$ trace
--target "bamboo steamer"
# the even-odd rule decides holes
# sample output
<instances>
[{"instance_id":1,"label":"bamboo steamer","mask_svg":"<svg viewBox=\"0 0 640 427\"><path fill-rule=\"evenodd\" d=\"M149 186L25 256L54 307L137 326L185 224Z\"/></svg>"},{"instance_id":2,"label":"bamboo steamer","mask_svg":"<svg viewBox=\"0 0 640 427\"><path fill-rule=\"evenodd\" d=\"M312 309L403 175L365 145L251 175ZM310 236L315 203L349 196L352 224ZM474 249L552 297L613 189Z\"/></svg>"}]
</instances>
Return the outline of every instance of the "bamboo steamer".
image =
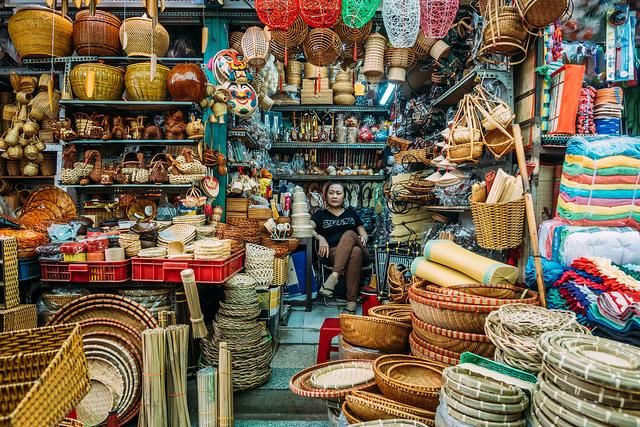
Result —
<instances>
[{"instance_id":1,"label":"bamboo steamer","mask_svg":"<svg viewBox=\"0 0 640 427\"><path fill-rule=\"evenodd\" d=\"M384 67L385 47L387 41L385 37L378 33L375 33L368 36L365 48L365 56L363 66L363 74L369 79L382 79L384 76Z\"/></svg>"},{"instance_id":2,"label":"bamboo steamer","mask_svg":"<svg viewBox=\"0 0 640 427\"><path fill-rule=\"evenodd\" d=\"M94 16L87 10L76 13L76 21L73 26L73 41L77 54L83 56L89 56L93 55L102 56L115 56L119 55L121 47L119 36L119 31L122 21L114 15L102 10L96 10Z\"/></svg>"},{"instance_id":3,"label":"bamboo steamer","mask_svg":"<svg viewBox=\"0 0 640 427\"><path fill-rule=\"evenodd\" d=\"M23 58L62 57L71 55L73 51L73 24L70 18L48 8L40 6L17 7L13 16L9 19L8 26L9 35L19 55Z\"/></svg>"},{"instance_id":4,"label":"bamboo steamer","mask_svg":"<svg viewBox=\"0 0 640 427\"><path fill-rule=\"evenodd\" d=\"M155 29L152 28L152 20L145 17L133 17L125 19L120 28L119 33L120 41L127 56L137 56L150 57L154 52L157 57L164 57L168 51L170 39L169 34L165 28L159 23L155 26Z\"/></svg>"}]
</instances>

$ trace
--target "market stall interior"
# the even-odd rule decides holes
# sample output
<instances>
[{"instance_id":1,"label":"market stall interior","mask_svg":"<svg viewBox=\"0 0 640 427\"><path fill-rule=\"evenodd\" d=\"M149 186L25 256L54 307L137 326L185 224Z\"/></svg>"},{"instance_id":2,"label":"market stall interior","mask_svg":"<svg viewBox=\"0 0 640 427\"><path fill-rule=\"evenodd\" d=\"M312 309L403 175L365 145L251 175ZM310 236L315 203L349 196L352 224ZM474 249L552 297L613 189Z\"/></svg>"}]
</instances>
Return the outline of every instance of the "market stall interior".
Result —
<instances>
[{"instance_id":1,"label":"market stall interior","mask_svg":"<svg viewBox=\"0 0 640 427\"><path fill-rule=\"evenodd\" d=\"M640 188L640 126L637 121L637 11L634 2L591 0L382 0L128 1L94 0L39 4L5 0L0 20L0 425L57 427L395 426L640 426L640 229L636 197Z\"/></svg>"}]
</instances>

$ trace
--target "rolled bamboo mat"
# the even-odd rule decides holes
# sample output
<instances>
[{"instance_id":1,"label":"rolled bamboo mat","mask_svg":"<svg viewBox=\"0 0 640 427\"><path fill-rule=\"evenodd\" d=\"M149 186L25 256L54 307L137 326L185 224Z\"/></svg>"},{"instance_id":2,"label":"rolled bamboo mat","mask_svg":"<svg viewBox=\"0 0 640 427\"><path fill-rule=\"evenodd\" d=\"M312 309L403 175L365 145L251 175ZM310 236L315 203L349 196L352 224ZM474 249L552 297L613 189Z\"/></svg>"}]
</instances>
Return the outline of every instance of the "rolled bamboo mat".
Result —
<instances>
[{"instance_id":1,"label":"rolled bamboo mat","mask_svg":"<svg viewBox=\"0 0 640 427\"><path fill-rule=\"evenodd\" d=\"M506 283L514 284L518 277L518 271L517 267L498 262L474 253L464 248L449 240L430 240L425 246L424 251L424 255L426 259L449 267L470 277L475 281L486 285Z\"/></svg>"},{"instance_id":2,"label":"rolled bamboo mat","mask_svg":"<svg viewBox=\"0 0 640 427\"><path fill-rule=\"evenodd\" d=\"M166 344L166 362L167 366L166 370L167 376L166 386L167 402L167 410L170 427L189 427L191 426L187 404L187 386L186 382L187 376L189 329L189 325L176 325L165 328Z\"/></svg>"},{"instance_id":3,"label":"rolled bamboo mat","mask_svg":"<svg viewBox=\"0 0 640 427\"><path fill-rule=\"evenodd\" d=\"M218 403L219 427L230 427L234 425L233 412L233 390L231 354L227 347L227 342L220 342L219 347L219 399Z\"/></svg>"},{"instance_id":4,"label":"rolled bamboo mat","mask_svg":"<svg viewBox=\"0 0 640 427\"><path fill-rule=\"evenodd\" d=\"M215 368L211 366L201 369L197 372L198 406L198 423L199 427L217 427L217 402L216 397L218 394L217 385L217 373Z\"/></svg>"},{"instance_id":5,"label":"rolled bamboo mat","mask_svg":"<svg viewBox=\"0 0 640 427\"><path fill-rule=\"evenodd\" d=\"M412 263L411 268L412 275L419 278L442 287L449 287L457 285L470 284L478 284L478 282L470 277L460 272L446 266L428 260L423 257L416 257Z\"/></svg>"},{"instance_id":6,"label":"rolled bamboo mat","mask_svg":"<svg viewBox=\"0 0 640 427\"><path fill-rule=\"evenodd\" d=\"M142 333L143 363L143 379L142 402L139 417L138 427L167 427L166 389L165 388L165 331L161 328L146 329Z\"/></svg>"}]
</instances>

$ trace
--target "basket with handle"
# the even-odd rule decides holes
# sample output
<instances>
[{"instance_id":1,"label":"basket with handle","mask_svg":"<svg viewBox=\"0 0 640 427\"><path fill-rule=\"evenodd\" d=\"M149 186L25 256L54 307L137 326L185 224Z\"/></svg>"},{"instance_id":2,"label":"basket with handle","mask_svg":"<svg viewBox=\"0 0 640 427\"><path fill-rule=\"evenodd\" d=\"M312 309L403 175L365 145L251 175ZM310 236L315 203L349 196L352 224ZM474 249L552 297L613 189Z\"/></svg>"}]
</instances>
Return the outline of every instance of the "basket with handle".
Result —
<instances>
[{"instance_id":1,"label":"basket with handle","mask_svg":"<svg viewBox=\"0 0 640 427\"><path fill-rule=\"evenodd\" d=\"M63 57L70 56L73 52L73 42L72 38L73 26L71 19L47 7L38 6L17 7L15 14L9 19L8 28L9 35L19 55L23 58L34 58Z\"/></svg>"},{"instance_id":2,"label":"basket with handle","mask_svg":"<svg viewBox=\"0 0 640 427\"><path fill-rule=\"evenodd\" d=\"M482 125L488 131L483 136L483 141L488 150L492 152L496 158L499 158L515 149L515 140L511 125L515 117L508 105L494 96L488 94L486 90L481 87L483 85L478 85L476 92L478 95L472 97L473 102L476 109L483 118Z\"/></svg>"},{"instance_id":3,"label":"basket with handle","mask_svg":"<svg viewBox=\"0 0 640 427\"><path fill-rule=\"evenodd\" d=\"M168 51L170 38L166 29L160 24L153 26L152 20L146 17L133 17L125 19L120 27L119 34L120 41L127 56L141 56L150 57L154 52L157 57L164 57Z\"/></svg>"},{"instance_id":4,"label":"basket with handle","mask_svg":"<svg viewBox=\"0 0 640 427\"><path fill-rule=\"evenodd\" d=\"M164 183L168 181L168 176L169 162L165 153L156 153L152 158L149 164L149 178L151 182L159 184Z\"/></svg>"},{"instance_id":5,"label":"basket with handle","mask_svg":"<svg viewBox=\"0 0 640 427\"><path fill-rule=\"evenodd\" d=\"M341 42L340 38L333 30L326 28L315 28L308 32L303 44L303 50L308 62L314 65L322 67L329 65L336 61L340 55L341 49Z\"/></svg>"},{"instance_id":6,"label":"basket with handle","mask_svg":"<svg viewBox=\"0 0 640 427\"><path fill-rule=\"evenodd\" d=\"M250 66L260 68L265 65L269 54L269 42L267 39L264 29L256 26L252 26L245 31L241 42L244 57Z\"/></svg>"},{"instance_id":7,"label":"basket with handle","mask_svg":"<svg viewBox=\"0 0 640 427\"><path fill-rule=\"evenodd\" d=\"M520 245L522 242L524 227L525 205L524 196L515 200L503 203L486 203L476 202L470 199L471 210L473 221L476 231L476 238L480 246L486 249L499 250L514 248Z\"/></svg>"},{"instance_id":8,"label":"basket with handle","mask_svg":"<svg viewBox=\"0 0 640 427\"><path fill-rule=\"evenodd\" d=\"M73 39L76 52L81 56L89 56L93 55L102 56L117 56L120 52L121 45L119 38L119 31L122 21L111 13L101 10L96 10L94 14L87 10L77 12L75 22L73 28Z\"/></svg>"},{"instance_id":9,"label":"basket with handle","mask_svg":"<svg viewBox=\"0 0 640 427\"><path fill-rule=\"evenodd\" d=\"M458 162L475 161L482 156L482 134L479 121L470 95L466 94L460 103L451 127L449 137L450 144L447 151L447 158L454 163Z\"/></svg>"},{"instance_id":10,"label":"basket with handle","mask_svg":"<svg viewBox=\"0 0 640 427\"><path fill-rule=\"evenodd\" d=\"M520 14L515 6L510 6L502 5L500 0L488 0L484 13L485 19L483 29L483 42L478 54L482 57L493 54L499 54L509 56L508 62L513 65L521 62L526 58L528 47L528 38L529 34L523 24Z\"/></svg>"}]
</instances>

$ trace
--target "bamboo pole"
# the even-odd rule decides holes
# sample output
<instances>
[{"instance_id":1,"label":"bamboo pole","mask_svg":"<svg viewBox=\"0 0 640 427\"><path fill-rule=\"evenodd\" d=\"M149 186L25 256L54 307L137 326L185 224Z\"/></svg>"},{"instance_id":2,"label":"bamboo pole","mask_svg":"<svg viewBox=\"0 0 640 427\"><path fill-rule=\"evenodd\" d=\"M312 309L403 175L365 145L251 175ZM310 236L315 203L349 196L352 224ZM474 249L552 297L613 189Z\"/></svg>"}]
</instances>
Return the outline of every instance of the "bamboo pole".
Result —
<instances>
[{"instance_id":1,"label":"bamboo pole","mask_svg":"<svg viewBox=\"0 0 640 427\"><path fill-rule=\"evenodd\" d=\"M167 409L167 413L170 427L189 427L191 426L187 404L187 386L186 382L188 353L189 331L189 325L175 325L166 328L167 364L166 373L167 371L166 392L168 402Z\"/></svg>"},{"instance_id":2,"label":"bamboo pole","mask_svg":"<svg viewBox=\"0 0 640 427\"><path fill-rule=\"evenodd\" d=\"M201 369L197 372L198 404L198 423L199 427L217 427L217 401L219 400L218 396L217 381L217 373L214 367L208 366L208 367Z\"/></svg>"},{"instance_id":3,"label":"bamboo pole","mask_svg":"<svg viewBox=\"0 0 640 427\"><path fill-rule=\"evenodd\" d=\"M533 253L536 276L536 281L541 305L546 308L546 294L544 282L542 265L540 255L536 220L531 193L524 149L522 139L521 130L518 124L514 124L513 127L517 160L520 171L520 175L522 178L525 201L526 216L529 236L531 243L531 248Z\"/></svg>"},{"instance_id":4,"label":"bamboo pole","mask_svg":"<svg viewBox=\"0 0 640 427\"><path fill-rule=\"evenodd\" d=\"M165 349L165 332L163 328L146 329L142 333L143 365L143 369L142 380L143 384L142 397L142 403L138 423L138 427L167 427L166 395L165 382Z\"/></svg>"},{"instance_id":5,"label":"bamboo pole","mask_svg":"<svg viewBox=\"0 0 640 427\"><path fill-rule=\"evenodd\" d=\"M219 347L219 407L218 405L219 423L219 427L231 427L234 425L233 412L233 394L232 371L231 354L226 342L220 342Z\"/></svg>"}]
</instances>

